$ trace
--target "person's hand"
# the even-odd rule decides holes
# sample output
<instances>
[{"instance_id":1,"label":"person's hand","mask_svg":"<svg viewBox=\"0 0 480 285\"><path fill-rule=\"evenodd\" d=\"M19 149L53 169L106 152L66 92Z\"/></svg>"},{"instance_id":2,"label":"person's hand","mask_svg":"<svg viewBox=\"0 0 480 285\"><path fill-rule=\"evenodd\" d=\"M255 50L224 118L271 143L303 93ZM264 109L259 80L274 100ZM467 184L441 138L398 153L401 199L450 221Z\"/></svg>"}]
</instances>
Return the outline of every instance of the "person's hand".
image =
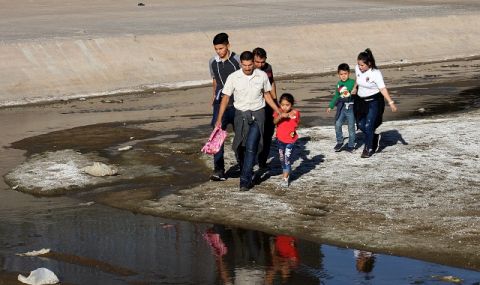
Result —
<instances>
[{"instance_id":1,"label":"person's hand","mask_svg":"<svg viewBox=\"0 0 480 285\"><path fill-rule=\"evenodd\" d=\"M390 101L389 103L390 109L391 107L392 112L396 112L397 110L397 108L394 101Z\"/></svg>"},{"instance_id":2,"label":"person's hand","mask_svg":"<svg viewBox=\"0 0 480 285\"><path fill-rule=\"evenodd\" d=\"M217 119L216 124L215 122L215 127L221 128L222 126L221 119Z\"/></svg>"},{"instance_id":3,"label":"person's hand","mask_svg":"<svg viewBox=\"0 0 480 285\"><path fill-rule=\"evenodd\" d=\"M296 111L292 110L294 111L289 112L288 114L288 118L293 119L297 118L296 117Z\"/></svg>"},{"instance_id":4,"label":"person's hand","mask_svg":"<svg viewBox=\"0 0 480 285\"><path fill-rule=\"evenodd\" d=\"M350 95L356 95L357 93L357 89L353 89L350 93L352 94Z\"/></svg>"},{"instance_id":5,"label":"person's hand","mask_svg":"<svg viewBox=\"0 0 480 285\"><path fill-rule=\"evenodd\" d=\"M332 109L331 108L327 108L326 112L327 110L327 113L330 113Z\"/></svg>"}]
</instances>

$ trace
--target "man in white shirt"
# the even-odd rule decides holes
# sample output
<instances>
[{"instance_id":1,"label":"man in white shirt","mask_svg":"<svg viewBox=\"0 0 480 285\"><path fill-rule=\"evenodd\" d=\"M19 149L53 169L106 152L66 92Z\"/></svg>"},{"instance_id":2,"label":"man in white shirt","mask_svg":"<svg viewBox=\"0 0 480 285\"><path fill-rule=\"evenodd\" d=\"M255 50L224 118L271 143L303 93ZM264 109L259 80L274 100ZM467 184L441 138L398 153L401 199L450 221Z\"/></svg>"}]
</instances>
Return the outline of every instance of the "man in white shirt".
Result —
<instances>
[{"instance_id":1,"label":"man in white shirt","mask_svg":"<svg viewBox=\"0 0 480 285\"><path fill-rule=\"evenodd\" d=\"M227 107L230 96L234 95L234 106L236 110L234 122L235 135L232 147L237 155L241 165L240 191L248 191L252 186L253 168L257 154L263 149L263 137L264 123L266 119L271 120L274 118L265 118L264 108L266 103L277 113L278 109L270 94L272 88L266 73L258 69L255 69L253 61L254 57L253 53L249 51L244 51L240 56L240 61L241 69L230 74L228 77L222 92L225 96L223 96L216 124L216 126L220 126L222 117Z\"/></svg>"}]
</instances>

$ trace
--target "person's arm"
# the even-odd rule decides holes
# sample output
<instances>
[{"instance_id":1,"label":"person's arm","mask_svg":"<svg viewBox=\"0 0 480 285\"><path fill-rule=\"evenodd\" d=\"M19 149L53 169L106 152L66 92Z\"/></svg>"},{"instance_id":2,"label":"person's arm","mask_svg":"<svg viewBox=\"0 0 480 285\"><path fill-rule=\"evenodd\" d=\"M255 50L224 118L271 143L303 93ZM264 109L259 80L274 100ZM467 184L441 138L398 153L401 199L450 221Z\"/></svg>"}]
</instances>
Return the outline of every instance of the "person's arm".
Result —
<instances>
[{"instance_id":1,"label":"person's arm","mask_svg":"<svg viewBox=\"0 0 480 285\"><path fill-rule=\"evenodd\" d=\"M277 116L275 116L273 121L276 126L282 119L287 118L289 117L288 113L286 113L280 112L282 113L277 113Z\"/></svg>"},{"instance_id":2,"label":"person's arm","mask_svg":"<svg viewBox=\"0 0 480 285\"><path fill-rule=\"evenodd\" d=\"M281 112L279 109L279 112L274 113L274 117L273 121L275 125L276 125L285 118L289 118L290 117L290 113Z\"/></svg>"},{"instance_id":3,"label":"person's arm","mask_svg":"<svg viewBox=\"0 0 480 285\"><path fill-rule=\"evenodd\" d=\"M387 89L388 88L384 88L380 89L380 91L383 96L393 112L396 112L397 110L397 108L394 101L391 98Z\"/></svg>"},{"instance_id":4,"label":"person's arm","mask_svg":"<svg viewBox=\"0 0 480 285\"><path fill-rule=\"evenodd\" d=\"M276 103L277 101L277 99L276 84L274 80L271 85L272 86L272 90L270 92L272 98Z\"/></svg>"},{"instance_id":5,"label":"person's arm","mask_svg":"<svg viewBox=\"0 0 480 285\"><path fill-rule=\"evenodd\" d=\"M271 92L269 91L265 92L264 93L264 98L266 102L274 111L275 112L279 113L279 111L278 107L276 103L277 102L272 99Z\"/></svg>"},{"instance_id":6,"label":"person's arm","mask_svg":"<svg viewBox=\"0 0 480 285\"><path fill-rule=\"evenodd\" d=\"M395 106L395 102L392 100L386 87L384 81L382 73L378 70L377 69L375 73L372 73L376 76L375 77L374 81L378 88L393 112L395 112L397 111L397 107Z\"/></svg>"},{"instance_id":7,"label":"person's arm","mask_svg":"<svg viewBox=\"0 0 480 285\"><path fill-rule=\"evenodd\" d=\"M224 96L223 96L220 104L219 111L216 123L215 122L215 126L221 128L222 126L222 118L225 111L228 105L230 96L224 94Z\"/></svg>"},{"instance_id":8,"label":"person's arm","mask_svg":"<svg viewBox=\"0 0 480 285\"><path fill-rule=\"evenodd\" d=\"M209 61L209 72L212 79L212 83L213 91L212 90L213 95L211 99L211 105L213 105L215 98L217 94L216 93L217 82L216 82L214 73L213 69L212 64L214 60L213 56Z\"/></svg>"},{"instance_id":9,"label":"person's arm","mask_svg":"<svg viewBox=\"0 0 480 285\"><path fill-rule=\"evenodd\" d=\"M335 92L334 98L333 96L332 100L329 103L329 107L327 108L327 112L329 112L334 109L335 106L337 101L340 97L340 95L337 89Z\"/></svg>"},{"instance_id":10,"label":"person's arm","mask_svg":"<svg viewBox=\"0 0 480 285\"><path fill-rule=\"evenodd\" d=\"M211 104L212 106L215 100L216 94L216 88L217 84L215 78L213 78L212 87L213 85L213 95L211 99Z\"/></svg>"},{"instance_id":11,"label":"person's arm","mask_svg":"<svg viewBox=\"0 0 480 285\"><path fill-rule=\"evenodd\" d=\"M351 95L356 95L357 93L358 85L357 87L357 82L355 81L354 85L351 92Z\"/></svg>"}]
</instances>

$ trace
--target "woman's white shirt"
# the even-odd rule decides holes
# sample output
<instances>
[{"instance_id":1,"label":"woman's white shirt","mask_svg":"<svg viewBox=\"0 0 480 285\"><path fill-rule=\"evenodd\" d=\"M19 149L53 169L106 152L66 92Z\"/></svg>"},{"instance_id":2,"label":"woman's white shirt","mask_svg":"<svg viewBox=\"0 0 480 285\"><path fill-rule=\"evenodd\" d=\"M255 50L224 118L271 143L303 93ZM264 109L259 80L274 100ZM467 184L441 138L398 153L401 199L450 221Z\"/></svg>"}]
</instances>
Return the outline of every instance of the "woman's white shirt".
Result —
<instances>
[{"instance_id":1,"label":"woman's white shirt","mask_svg":"<svg viewBox=\"0 0 480 285\"><path fill-rule=\"evenodd\" d=\"M379 93L381 89L385 88L385 85L382 73L377 69L373 69L371 68L364 72L361 72L358 65L355 66L356 79L356 83L358 86L358 91L357 93L359 97L368 97L373 95Z\"/></svg>"}]
</instances>

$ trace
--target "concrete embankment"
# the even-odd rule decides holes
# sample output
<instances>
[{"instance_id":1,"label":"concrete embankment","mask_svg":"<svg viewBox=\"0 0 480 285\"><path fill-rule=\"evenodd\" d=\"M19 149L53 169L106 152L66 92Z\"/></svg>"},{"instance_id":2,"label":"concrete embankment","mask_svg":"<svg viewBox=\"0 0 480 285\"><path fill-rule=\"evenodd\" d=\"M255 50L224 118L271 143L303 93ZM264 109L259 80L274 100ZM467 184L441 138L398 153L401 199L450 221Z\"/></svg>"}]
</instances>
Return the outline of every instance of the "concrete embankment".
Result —
<instances>
[{"instance_id":1,"label":"concrete embankment","mask_svg":"<svg viewBox=\"0 0 480 285\"><path fill-rule=\"evenodd\" d=\"M207 63L213 52L211 40L216 31L173 34L120 35L86 38L40 38L28 40L8 41L0 43L0 106L15 105L61 99L141 90L151 88L205 84L210 82ZM371 48L380 64L393 63L425 62L480 55L480 17L475 14L450 16L344 23L321 24L284 27L263 27L256 29L225 30L231 35L232 49L238 52L260 46L266 48L269 53L269 60L274 66L277 75L320 73L334 70L340 62L355 63L356 55L367 47Z\"/></svg>"}]
</instances>

